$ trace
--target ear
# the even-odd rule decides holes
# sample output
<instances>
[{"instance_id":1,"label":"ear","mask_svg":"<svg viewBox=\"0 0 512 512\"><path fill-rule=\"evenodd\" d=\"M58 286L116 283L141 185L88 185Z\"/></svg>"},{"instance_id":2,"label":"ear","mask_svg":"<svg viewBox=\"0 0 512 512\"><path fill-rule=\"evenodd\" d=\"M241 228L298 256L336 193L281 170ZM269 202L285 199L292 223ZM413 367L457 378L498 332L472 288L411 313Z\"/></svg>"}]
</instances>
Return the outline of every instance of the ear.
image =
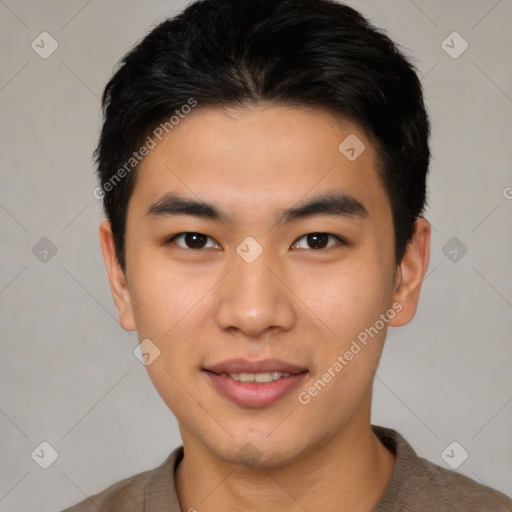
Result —
<instances>
[{"instance_id":1,"label":"ear","mask_svg":"<svg viewBox=\"0 0 512 512\"><path fill-rule=\"evenodd\" d=\"M106 219L100 223L99 231L101 247L113 298L119 313L121 326L128 331L132 331L136 330L136 326L132 307L131 298L124 273L118 261L115 249L115 244L110 221Z\"/></svg>"},{"instance_id":2,"label":"ear","mask_svg":"<svg viewBox=\"0 0 512 512\"><path fill-rule=\"evenodd\" d=\"M396 327L410 323L416 312L422 283L429 264L431 227L428 221L423 218L416 219L414 235L407 248L398 268L397 277L393 301L399 303L402 307L395 316L389 323L392 326Z\"/></svg>"}]
</instances>

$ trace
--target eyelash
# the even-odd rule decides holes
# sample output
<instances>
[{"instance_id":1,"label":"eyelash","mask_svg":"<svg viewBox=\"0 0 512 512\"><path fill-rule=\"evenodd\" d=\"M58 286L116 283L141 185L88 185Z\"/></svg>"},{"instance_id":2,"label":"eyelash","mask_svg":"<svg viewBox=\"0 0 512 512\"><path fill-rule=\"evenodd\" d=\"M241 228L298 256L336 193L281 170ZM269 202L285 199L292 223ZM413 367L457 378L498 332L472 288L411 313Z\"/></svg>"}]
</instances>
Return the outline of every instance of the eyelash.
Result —
<instances>
[{"instance_id":1,"label":"eyelash","mask_svg":"<svg viewBox=\"0 0 512 512\"><path fill-rule=\"evenodd\" d=\"M292 245L296 245L299 241L311 235L325 235L331 237L335 239L342 245L348 245L347 242L338 236L331 233L321 232L312 232L304 235L298 238ZM199 235L208 239L213 240L213 238L198 232L184 232L172 236L166 240L165 244L168 245L172 243L175 243L174 240L180 237L188 235ZM331 245L324 248L314 249L309 249L309 250L318 252L327 250L331 249L336 246ZM183 247L178 245L181 249L193 251L200 251L204 248L193 248Z\"/></svg>"}]
</instances>

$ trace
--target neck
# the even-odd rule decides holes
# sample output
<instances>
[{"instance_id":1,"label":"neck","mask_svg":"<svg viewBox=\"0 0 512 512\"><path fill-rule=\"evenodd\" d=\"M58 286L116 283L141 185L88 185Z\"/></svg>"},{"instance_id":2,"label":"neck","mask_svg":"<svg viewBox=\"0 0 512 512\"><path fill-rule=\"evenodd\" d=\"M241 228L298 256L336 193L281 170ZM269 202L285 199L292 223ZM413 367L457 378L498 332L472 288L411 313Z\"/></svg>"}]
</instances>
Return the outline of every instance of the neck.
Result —
<instances>
[{"instance_id":1,"label":"neck","mask_svg":"<svg viewBox=\"0 0 512 512\"><path fill-rule=\"evenodd\" d=\"M370 512L379 502L391 478L395 463L395 456L384 446L373 432L369 420L364 424L349 425L333 438L319 446L315 446L306 454L293 463L284 466L268 468L248 467L227 463L207 450L194 439L184 435L185 456L176 470L175 479L178 496L182 510L244 510L248 512L267 512L272 509L286 512L310 510L339 510L342 503L343 512Z\"/></svg>"}]
</instances>

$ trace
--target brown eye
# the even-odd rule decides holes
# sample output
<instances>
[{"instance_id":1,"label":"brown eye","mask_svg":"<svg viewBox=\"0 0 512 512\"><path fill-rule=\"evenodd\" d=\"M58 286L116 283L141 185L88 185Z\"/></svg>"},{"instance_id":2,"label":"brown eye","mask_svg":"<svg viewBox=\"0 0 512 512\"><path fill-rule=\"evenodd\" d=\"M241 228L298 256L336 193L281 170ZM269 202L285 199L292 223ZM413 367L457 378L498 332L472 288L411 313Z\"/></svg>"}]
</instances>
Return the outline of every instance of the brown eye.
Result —
<instances>
[{"instance_id":1,"label":"brown eye","mask_svg":"<svg viewBox=\"0 0 512 512\"><path fill-rule=\"evenodd\" d=\"M297 248L304 249L308 249L319 250L332 247L333 245L328 246L329 238L334 239L341 243L344 243L340 238L333 234L318 232L305 235L293 244ZM304 239L306 243L306 247L298 247L300 240L302 240Z\"/></svg>"},{"instance_id":2,"label":"brown eye","mask_svg":"<svg viewBox=\"0 0 512 512\"><path fill-rule=\"evenodd\" d=\"M198 249L208 248L206 245L208 240L214 240L206 235L200 233L192 232L188 232L186 233L182 233L174 236L167 241L167 243L175 243L179 246L185 249L200 250ZM183 240L184 245L177 243L176 240ZM214 242L213 247L214 249L220 246Z\"/></svg>"}]
</instances>

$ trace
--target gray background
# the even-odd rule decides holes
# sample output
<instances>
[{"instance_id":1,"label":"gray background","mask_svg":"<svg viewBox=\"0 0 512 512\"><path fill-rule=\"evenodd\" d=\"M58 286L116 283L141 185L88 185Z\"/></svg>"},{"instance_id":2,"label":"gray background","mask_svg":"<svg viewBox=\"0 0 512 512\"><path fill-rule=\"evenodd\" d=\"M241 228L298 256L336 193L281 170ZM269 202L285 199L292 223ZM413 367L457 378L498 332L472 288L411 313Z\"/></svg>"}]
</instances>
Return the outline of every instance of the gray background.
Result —
<instances>
[{"instance_id":1,"label":"gray background","mask_svg":"<svg viewBox=\"0 0 512 512\"><path fill-rule=\"evenodd\" d=\"M91 195L96 184L91 154L96 144L101 118L99 96L118 59L153 26L186 5L183 1L91 0L55 1L0 0L0 106L1 172L0 203L0 309L2 356L0 360L0 511L48 512L62 509L120 479L158 465L180 441L176 420L157 395L142 364L132 355L138 338L119 326L101 254L97 230L102 214L100 203ZM429 206L427 216L434 226L430 269L424 283L419 312L411 324L390 331L375 385L373 422L400 430L420 455L448 468L440 453L455 440L470 454L457 471L512 495L512 392L510 367L512 315L512 199L512 145L511 0L350 1L415 57L423 82L433 127ZM45 440L59 453L49 469L42 469L30 455ZM456 30L470 45L456 60L447 54L441 43ZM60 46L45 60L30 45L46 30ZM49 244L40 238L49 237L58 253L37 253ZM448 41L452 52L461 49L460 40ZM457 448L450 454L455 461L462 452Z\"/></svg>"}]
</instances>

